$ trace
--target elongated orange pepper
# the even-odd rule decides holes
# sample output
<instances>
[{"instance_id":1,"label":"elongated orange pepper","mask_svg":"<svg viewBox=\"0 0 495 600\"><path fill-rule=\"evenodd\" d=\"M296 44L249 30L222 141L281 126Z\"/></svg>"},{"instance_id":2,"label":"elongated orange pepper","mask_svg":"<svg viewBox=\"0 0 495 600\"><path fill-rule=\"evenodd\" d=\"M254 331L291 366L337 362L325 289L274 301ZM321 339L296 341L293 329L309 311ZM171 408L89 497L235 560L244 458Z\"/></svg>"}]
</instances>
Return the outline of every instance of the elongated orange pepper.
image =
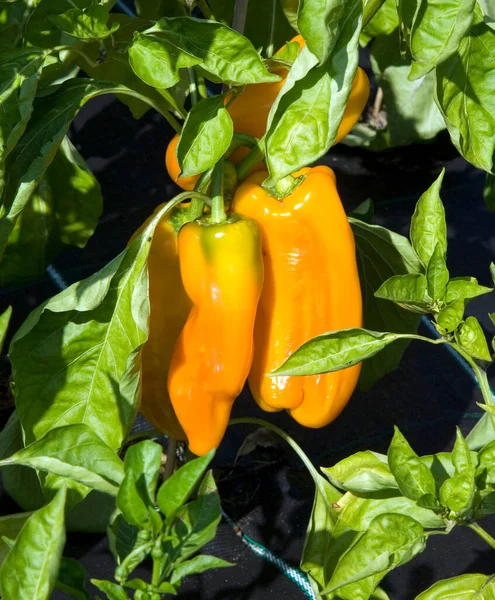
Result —
<instances>
[{"instance_id":1,"label":"elongated orange pepper","mask_svg":"<svg viewBox=\"0 0 495 600\"><path fill-rule=\"evenodd\" d=\"M149 333L148 339L142 350L142 387L140 411L147 420L158 430L180 440L185 440L186 437L175 415L167 390L167 374L174 347L191 308L191 302L185 291L181 280L177 240L177 235L170 222L170 213L158 223L153 237L147 262L149 278L149 298L150 302ZM135 233L130 241L137 237L163 205L160 205L155 211ZM179 207L179 211L186 210Z\"/></svg>"},{"instance_id":2,"label":"elongated orange pepper","mask_svg":"<svg viewBox=\"0 0 495 600\"><path fill-rule=\"evenodd\" d=\"M168 389L175 412L188 438L190 450L197 455L203 455L218 446L225 432L234 400L240 393L248 375L252 360L254 322L263 279L263 264L261 250L261 236L258 225L250 219L232 215L225 223L209 224L209 217L184 225L179 234L179 252L182 281L193 306L175 347L168 375Z\"/></svg>"},{"instance_id":3,"label":"elongated orange pepper","mask_svg":"<svg viewBox=\"0 0 495 600\"><path fill-rule=\"evenodd\" d=\"M287 409L296 421L307 427L321 427L332 421L341 411L349 399L357 383L361 365L322 375L299 377L280 376L270 377L265 376L282 365L287 358L306 341L320 334L334 330L362 326L362 306L360 286L356 262L354 238L337 191L335 176L332 170L324 166L303 169L294 176L305 175L305 180L282 201L272 198L260 185L269 174L265 172L252 173L238 188L233 200L232 209L257 221L261 228L265 270L265 278L255 325L255 348L253 362L248 381L253 397L264 410L273 411Z\"/></svg>"}]
</instances>

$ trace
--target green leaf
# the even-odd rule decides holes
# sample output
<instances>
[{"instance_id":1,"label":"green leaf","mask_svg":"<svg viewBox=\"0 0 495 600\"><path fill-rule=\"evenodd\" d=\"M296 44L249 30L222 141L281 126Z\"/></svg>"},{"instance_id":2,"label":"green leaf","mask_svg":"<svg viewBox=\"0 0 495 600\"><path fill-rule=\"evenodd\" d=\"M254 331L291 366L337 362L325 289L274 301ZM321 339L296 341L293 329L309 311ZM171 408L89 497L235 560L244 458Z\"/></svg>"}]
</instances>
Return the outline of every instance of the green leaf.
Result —
<instances>
[{"instance_id":1,"label":"green leaf","mask_svg":"<svg viewBox=\"0 0 495 600\"><path fill-rule=\"evenodd\" d=\"M182 50L166 40L158 36L150 34L145 35L136 33L132 44L129 49L129 62L135 74L143 81L152 87L164 89L170 88L180 81L180 74L179 70L196 65L201 63L201 59Z\"/></svg>"},{"instance_id":2,"label":"green leaf","mask_svg":"<svg viewBox=\"0 0 495 600\"><path fill-rule=\"evenodd\" d=\"M495 439L495 429L493 423L494 420L491 414L484 414L481 418L475 425L469 433L466 438L468 445L471 450L478 450ZM488 410L488 405L482 405L483 410Z\"/></svg>"},{"instance_id":3,"label":"green leaf","mask_svg":"<svg viewBox=\"0 0 495 600\"><path fill-rule=\"evenodd\" d=\"M411 52L415 60L412 69L410 79L418 79L425 75L438 65L456 53L460 43L469 29L472 23L475 0L443 0L439 3L431 2L422 2L414 19L411 34Z\"/></svg>"},{"instance_id":4,"label":"green leaf","mask_svg":"<svg viewBox=\"0 0 495 600\"><path fill-rule=\"evenodd\" d=\"M461 347L472 357L480 360L491 361L491 356L484 333L478 320L474 316L469 316L456 333L456 340Z\"/></svg>"},{"instance_id":5,"label":"green leaf","mask_svg":"<svg viewBox=\"0 0 495 600\"><path fill-rule=\"evenodd\" d=\"M327 152L335 139L343 116L358 64L358 44L362 18L362 0L332 0L329 6L338 6L337 14L345 14L345 18L340 20L334 32L330 54L324 62L318 65L317 59L306 47L301 50L288 75L284 86L273 104L269 114L266 138L266 161L271 176L266 185L273 185L282 178L313 162ZM322 6L321 0L310 0Z\"/></svg>"},{"instance_id":6,"label":"green leaf","mask_svg":"<svg viewBox=\"0 0 495 600\"><path fill-rule=\"evenodd\" d=\"M12 313L12 308L10 305L0 316L0 354L3 350L3 346L7 333L9 324Z\"/></svg>"},{"instance_id":7,"label":"green leaf","mask_svg":"<svg viewBox=\"0 0 495 600\"><path fill-rule=\"evenodd\" d=\"M434 478L429 468L422 462L418 456L412 449L397 427L395 427L395 432L388 451L388 460L390 469L402 494L412 500L416 501L425 495L436 495L436 488Z\"/></svg>"},{"instance_id":8,"label":"green leaf","mask_svg":"<svg viewBox=\"0 0 495 600\"><path fill-rule=\"evenodd\" d=\"M57 26L62 31L76 38L89 42L103 39L113 34L119 27L118 23L112 23L110 28L106 27L109 16L109 8L102 5L93 5L85 9L73 8L62 14L49 16L49 20Z\"/></svg>"},{"instance_id":9,"label":"green leaf","mask_svg":"<svg viewBox=\"0 0 495 600\"><path fill-rule=\"evenodd\" d=\"M412 518L403 515L393 514L384 514L375 518L371 523L368 529L341 557L327 587L323 592L323 594L338 590L350 584L376 574L382 577L385 573L410 560L424 549L426 542L424 531L420 524Z\"/></svg>"},{"instance_id":10,"label":"green leaf","mask_svg":"<svg viewBox=\"0 0 495 600\"><path fill-rule=\"evenodd\" d=\"M396 30L399 24L399 20L396 0L385 0L373 18L363 30L361 36L361 43L367 44L372 38L383 35L389 34Z\"/></svg>"},{"instance_id":11,"label":"green leaf","mask_svg":"<svg viewBox=\"0 0 495 600\"><path fill-rule=\"evenodd\" d=\"M104 593L105 593L108 600L129 600L127 593L121 586L113 582L93 579L91 579L91 583Z\"/></svg>"},{"instance_id":12,"label":"green leaf","mask_svg":"<svg viewBox=\"0 0 495 600\"><path fill-rule=\"evenodd\" d=\"M156 21L167 14L169 16L180 16L188 14L185 4L182 0L135 0L135 6L138 15L144 19Z\"/></svg>"},{"instance_id":13,"label":"green leaf","mask_svg":"<svg viewBox=\"0 0 495 600\"><path fill-rule=\"evenodd\" d=\"M493 29L495 29L495 8L492 3L488 0L478 0L478 3L482 10L484 14L484 21L487 25Z\"/></svg>"},{"instance_id":14,"label":"green leaf","mask_svg":"<svg viewBox=\"0 0 495 600\"><path fill-rule=\"evenodd\" d=\"M363 131L367 134L364 143L356 140L360 145L369 146L373 149L379 150L386 148L407 145L415 141L432 140L445 126L445 122L435 103L435 74L431 73L421 80L413 81L408 80L411 63L401 56L398 29L388 35L380 36L374 40L371 50L371 63L377 82L383 92L383 111L380 116L382 122L375 123L373 119ZM349 142L353 139L352 134L347 138ZM363 129L363 124L357 127Z\"/></svg>"},{"instance_id":15,"label":"green leaf","mask_svg":"<svg viewBox=\"0 0 495 600\"><path fill-rule=\"evenodd\" d=\"M286 360L281 367L269 374L270 376L287 375L312 375L340 370L354 365L376 354L388 345L400 338L400 334L375 332L363 329L355 328L326 333L312 339L305 343Z\"/></svg>"},{"instance_id":16,"label":"green leaf","mask_svg":"<svg viewBox=\"0 0 495 600\"><path fill-rule=\"evenodd\" d=\"M452 462L457 472L461 473L474 471L474 465L471 452L458 426L456 429L456 440L452 454Z\"/></svg>"},{"instance_id":17,"label":"green leaf","mask_svg":"<svg viewBox=\"0 0 495 600\"><path fill-rule=\"evenodd\" d=\"M485 184L483 192L483 197L486 205L491 212L495 211L495 175L487 173L486 178Z\"/></svg>"},{"instance_id":18,"label":"green leaf","mask_svg":"<svg viewBox=\"0 0 495 600\"><path fill-rule=\"evenodd\" d=\"M3 252L9 235L15 225L16 221L54 157L67 132L71 122L81 107L90 99L102 94L116 92L125 87L105 82L97 82L87 79L78 78L66 81L53 94L36 100L33 114L24 133L7 159L5 166L8 176L3 198L4 210L0 220L0 257Z\"/></svg>"},{"instance_id":19,"label":"green leaf","mask_svg":"<svg viewBox=\"0 0 495 600\"><path fill-rule=\"evenodd\" d=\"M348 18L349 4L342 0L300 0L299 3L297 23L299 31L306 42L309 50L313 54L318 58L319 64L321 64L328 60L338 40L345 18Z\"/></svg>"},{"instance_id":20,"label":"green leaf","mask_svg":"<svg viewBox=\"0 0 495 600\"><path fill-rule=\"evenodd\" d=\"M456 53L437 67L437 98L439 108L443 115L453 143L465 159L477 167L488 172L493 172L495 148L495 98L493 94L495 71L495 37L492 30L483 22L483 15L479 6L475 4L473 22L469 32L461 42Z\"/></svg>"},{"instance_id":21,"label":"green leaf","mask_svg":"<svg viewBox=\"0 0 495 600\"><path fill-rule=\"evenodd\" d=\"M67 137L65 137L55 157L16 222L14 228L9 236L6 249L0 265L0 285L18 284L41 277L58 252L67 244L83 248L95 229L102 210L102 198L99 184Z\"/></svg>"},{"instance_id":22,"label":"green leaf","mask_svg":"<svg viewBox=\"0 0 495 600\"><path fill-rule=\"evenodd\" d=\"M158 491L157 500L160 510L164 515L169 516L186 503L199 483L214 456L216 451L212 450L204 456L192 460L188 462L179 469L161 485Z\"/></svg>"},{"instance_id":23,"label":"green leaf","mask_svg":"<svg viewBox=\"0 0 495 600\"><path fill-rule=\"evenodd\" d=\"M138 538L139 529L126 521L120 511L116 510L111 517L107 532L111 552L117 564L121 564L124 559L135 549L143 544L142 540Z\"/></svg>"},{"instance_id":24,"label":"green leaf","mask_svg":"<svg viewBox=\"0 0 495 600\"><path fill-rule=\"evenodd\" d=\"M161 466L162 448L159 444L148 440L146 440L133 445L126 451L124 463L126 473L133 472L136 487L142 500L144 501L145 505L153 507L155 504L155 496L158 479Z\"/></svg>"},{"instance_id":25,"label":"green leaf","mask_svg":"<svg viewBox=\"0 0 495 600\"><path fill-rule=\"evenodd\" d=\"M193 106L189 112L181 132L177 148L177 156L179 165L181 169L181 176L189 176L199 174L214 166L227 150L232 140L233 132L233 122L224 104L224 95L218 95L207 99L203 99Z\"/></svg>"},{"instance_id":26,"label":"green leaf","mask_svg":"<svg viewBox=\"0 0 495 600\"><path fill-rule=\"evenodd\" d=\"M210 470L206 475L199 488L197 500L187 503L178 510L172 531L179 540L181 561L194 554L215 537L218 524L221 518L220 500L213 476ZM167 543L164 548L167 552Z\"/></svg>"},{"instance_id":27,"label":"green leaf","mask_svg":"<svg viewBox=\"0 0 495 600\"><path fill-rule=\"evenodd\" d=\"M445 298L445 302L449 304L459 299L468 300L490 292L494 289L479 285L476 279L472 277L458 277L456 278L451 278L448 284Z\"/></svg>"},{"instance_id":28,"label":"green leaf","mask_svg":"<svg viewBox=\"0 0 495 600\"><path fill-rule=\"evenodd\" d=\"M322 472L327 476L332 484L339 488L356 493L366 493L379 491L385 489L397 489L397 483L390 470L387 463L387 457L370 451L359 452L349 457L344 459L332 467L328 468L321 468Z\"/></svg>"},{"instance_id":29,"label":"green leaf","mask_svg":"<svg viewBox=\"0 0 495 600\"><path fill-rule=\"evenodd\" d=\"M456 429L456 440L452 454L452 462L455 469L455 474L444 482L440 489L440 500L443 505L453 511L455 517L459 517L472 508L475 490L475 462L466 442L459 428Z\"/></svg>"},{"instance_id":30,"label":"green leaf","mask_svg":"<svg viewBox=\"0 0 495 600\"><path fill-rule=\"evenodd\" d=\"M495 600L495 581L492 575L472 574L465 574L455 577L439 581L417 596L415 600L450 600L454 598L457 600Z\"/></svg>"},{"instance_id":31,"label":"green leaf","mask_svg":"<svg viewBox=\"0 0 495 600\"><path fill-rule=\"evenodd\" d=\"M430 312L431 299L428 295L426 275L418 274L396 275L383 283L375 293L376 297L392 301L396 303L404 309L421 314L426 314Z\"/></svg>"},{"instance_id":32,"label":"green leaf","mask_svg":"<svg viewBox=\"0 0 495 600\"><path fill-rule=\"evenodd\" d=\"M40 439L20 450L10 457L0 461L0 466L16 465L23 465L65 477L71 478L89 487L115 496L124 475L123 464L115 452L110 448L90 429L85 424L60 427L53 429Z\"/></svg>"},{"instance_id":33,"label":"green leaf","mask_svg":"<svg viewBox=\"0 0 495 600\"><path fill-rule=\"evenodd\" d=\"M2 71L2 78L0 82L0 102L2 106L0 113L0 162L4 161L22 135L31 116L33 103L46 54L40 48L19 48L0 51L0 67ZM0 177L0 197L3 185Z\"/></svg>"},{"instance_id":34,"label":"green leaf","mask_svg":"<svg viewBox=\"0 0 495 600\"><path fill-rule=\"evenodd\" d=\"M84 568L77 560L65 558L62 558L58 575L57 580L55 585L56 589L78 600L91 600L89 594L85 588L86 573Z\"/></svg>"},{"instance_id":35,"label":"green leaf","mask_svg":"<svg viewBox=\"0 0 495 600\"><path fill-rule=\"evenodd\" d=\"M187 561L180 563L173 571L171 579L171 584L174 585L180 584L181 580L190 575L203 573L208 570L234 566L234 564L214 556L206 555L199 555Z\"/></svg>"},{"instance_id":36,"label":"green leaf","mask_svg":"<svg viewBox=\"0 0 495 600\"><path fill-rule=\"evenodd\" d=\"M21 44L23 35L23 30L25 25L26 13L26 5L22 2L11 2L0 4L0 48L13 49Z\"/></svg>"},{"instance_id":37,"label":"green leaf","mask_svg":"<svg viewBox=\"0 0 495 600\"><path fill-rule=\"evenodd\" d=\"M364 323L366 328L376 331L391 331L399 333L416 333L419 322L419 315L411 313L392 303L375 297L374 293L384 281L397 274L420 273L421 265L417 256L406 238L378 225L369 225L359 220L349 218L356 242L357 258L364 308ZM363 364L359 381L359 388L367 389L383 376L397 367L410 340L403 339L386 348Z\"/></svg>"},{"instance_id":38,"label":"green leaf","mask_svg":"<svg viewBox=\"0 0 495 600\"><path fill-rule=\"evenodd\" d=\"M5 542L4 538L11 540L15 540L26 522L33 513L31 512L25 512L0 517L0 568L11 546Z\"/></svg>"},{"instance_id":39,"label":"green leaf","mask_svg":"<svg viewBox=\"0 0 495 600\"><path fill-rule=\"evenodd\" d=\"M495 487L495 441L492 441L481 449L478 454L478 465L476 471L476 477L478 478L483 477L483 487L487 486Z\"/></svg>"},{"instance_id":40,"label":"green leaf","mask_svg":"<svg viewBox=\"0 0 495 600\"><path fill-rule=\"evenodd\" d=\"M232 85L243 85L280 80L279 76L270 73L265 67L259 55L252 44L243 36L229 27L217 22L189 17L177 17L175 18L162 18L152 27L144 32L145 35L152 34L155 39L162 38L164 49L172 46L186 54L199 59L198 66L207 73L207 77L212 81L226 83Z\"/></svg>"},{"instance_id":41,"label":"green leaf","mask_svg":"<svg viewBox=\"0 0 495 600\"><path fill-rule=\"evenodd\" d=\"M440 244L437 243L434 250L427 267L428 293L434 301L442 300L445 295L449 278L449 273L446 262L445 255Z\"/></svg>"},{"instance_id":42,"label":"green leaf","mask_svg":"<svg viewBox=\"0 0 495 600\"><path fill-rule=\"evenodd\" d=\"M422 194L416 205L414 213L411 220L410 235L412 244L421 261L426 269L437 246L444 257L447 249L447 232L444 207L440 198L440 190L445 172L444 168L439 176L426 192Z\"/></svg>"},{"instance_id":43,"label":"green leaf","mask_svg":"<svg viewBox=\"0 0 495 600\"><path fill-rule=\"evenodd\" d=\"M373 203L371 199L367 199L354 209L349 215L350 218L362 221L367 224L371 224L373 216L374 210Z\"/></svg>"},{"instance_id":44,"label":"green leaf","mask_svg":"<svg viewBox=\"0 0 495 600\"><path fill-rule=\"evenodd\" d=\"M27 443L42 436L55 427L71 424L86 423L107 444L114 449L119 448L133 424L138 405L140 348L146 339L149 304L147 293L147 276L146 261L156 221L156 218L131 245L100 271L85 280L74 284L33 311L15 335L10 352L15 383L16 403Z\"/></svg>"},{"instance_id":45,"label":"green leaf","mask_svg":"<svg viewBox=\"0 0 495 600\"><path fill-rule=\"evenodd\" d=\"M51 502L31 515L20 532L13 546L8 553L0 569L0 584L3 600L17 600L24 598L31 600L44 600L50 596L55 584L65 541L64 514L66 495L65 487L62 487Z\"/></svg>"},{"instance_id":46,"label":"green leaf","mask_svg":"<svg viewBox=\"0 0 495 600\"><path fill-rule=\"evenodd\" d=\"M121 512L128 523L139 528L148 528L150 524L150 516L146 505L138 490L137 485L136 478L133 471L128 471L119 489L116 502L118 508Z\"/></svg>"},{"instance_id":47,"label":"green leaf","mask_svg":"<svg viewBox=\"0 0 495 600\"><path fill-rule=\"evenodd\" d=\"M438 325L444 329L446 333L454 332L462 321L464 314L465 306L465 302L462 298L451 303L440 311L436 318Z\"/></svg>"},{"instance_id":48,"label":"green leaf","mask_svg":"<svg viewBox=\"0 0 495 600\"><path fill-rule=\"evenodd\" d=\"M49 49L61 45L67 45L72 46L80 42L76 39L69 36L53 25L51 18L53 16L57 16L75 8L83 9L88 7L93 4L92 0L41 0L36 7L25 25L24 38L24 43L31 45Z\"/></svg>"}]
</instances>

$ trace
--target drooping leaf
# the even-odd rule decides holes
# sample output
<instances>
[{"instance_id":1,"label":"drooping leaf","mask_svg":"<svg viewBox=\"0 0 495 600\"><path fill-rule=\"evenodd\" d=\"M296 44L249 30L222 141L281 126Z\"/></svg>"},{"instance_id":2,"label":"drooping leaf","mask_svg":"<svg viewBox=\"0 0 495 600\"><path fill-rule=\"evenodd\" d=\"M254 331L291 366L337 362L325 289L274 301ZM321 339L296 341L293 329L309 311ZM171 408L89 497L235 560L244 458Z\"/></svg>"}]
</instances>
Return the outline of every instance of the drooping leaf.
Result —
<instances>
[{"instance_id":1,"label":"drooping leaf","mask_svg":"<svg viewBox=\"0 0 495 600\"><path fill-rule=\"evenodd\" d=\"M124 588L119 585L109 581L105 581L101 580L91 579L91 583L104 593L105 593L108 600L129 600L127 593Z\"/></svg>"},{"instance_id":2,"label":"drooping leaf","mask_svg":"<svg viewBox=\"0 0 495 600\"><path fill-rule=\"evenodd\" d=\"M375 293L376 297L394 302L406 310L423 314L430 312L429 307L431 303L431 299L428 294L426 275L419 273L418 274L396 275L384 282Z\"/></svg>"},{"instance_id":3,"label":"drooping leaf","mask_svg":"<svg viewBox=\"0 0 495 600\"><path fill-rule=\"evenodd\" d=\"M386 456L380 455L370 451L363 451L342 460L331 468L322 468L323 473L327 476L334 485L347 491L358 493L366 493L373 492L385 489L398 489L397 483L388 466Z\"/></svg>"},{"instance_id":4,"label":"drooping leaf","mask_svg":"<svg viewBox=\"0 0 495 600\"><path fill-rule=\"evenodd\" d=\"M492 92L495 85L495 38L493 32L483 20L483 15L479 6L475 3L473 23L467 35L461 42L456 53L436 68L438 106L445 119L452 141L464 158L480 169L493 173L495 149L495 97Z\"/></svg>"},{"instance_id":5,"label":"drooping leaf","mask_svg":"<svg viewBox=\"0 0 495 600\"><path fill-rule=\"evenodd\" d=\"M190 575L203 573L208 570L234 566L233 564L214 556L204 555L199 555L187 561L180 563L177 568L174 569L171 580L171 583L176 585L180 583L182 579Z\"/></svg>"},{"instance_id":6,"label":"drooping leaf","mask_svg":"<svg viewBox=\"0 0 495 600\"><path fill-rule=\"evenodd\" d=\"M449 600L453 598L461 600L495 600L495 581L494 576L478 574L465 574L455 577L439 581L435 583L425 591L418 595L415 600Z\"/></svg>"},{"instance_id":7,"label":"drooping leaf","mask_svg":"<svg viewBox=\"0 0 495 600\"><path fill-rule=\"evenodd\" d=\"M109 7L98 4L83 9L73 8L61 14L55 15L50 15L49 20L53 23L62 31L74 37L87 42L104 39L116 32L119 27L119 23L113 22L108 28L107 23L109 16Z\"/></svg>"}]
</instances>

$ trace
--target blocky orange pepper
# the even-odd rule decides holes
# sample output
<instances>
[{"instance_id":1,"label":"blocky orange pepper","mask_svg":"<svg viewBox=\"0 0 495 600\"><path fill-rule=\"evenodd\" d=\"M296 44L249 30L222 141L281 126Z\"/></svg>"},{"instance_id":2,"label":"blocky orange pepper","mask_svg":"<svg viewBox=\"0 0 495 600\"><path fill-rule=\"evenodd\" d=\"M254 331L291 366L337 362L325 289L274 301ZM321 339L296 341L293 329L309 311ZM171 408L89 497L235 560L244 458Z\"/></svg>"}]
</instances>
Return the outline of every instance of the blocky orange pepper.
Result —
<instances>
[{"instance_id":1,"label":"blocky orange pepper","mask_svg":"<svg viewBox=\"0 0 495 600\"><path fill-rule=\"evenodd\" d=\"M282 365L294 351L311 338L329 331L362 326L362 300L356 260L354 238L337 191L335 176L332 170L325 166L303 169L294 175L305 175L303 182L281 201L270 196L260 185L269 174L265 172L252 173L239 187L233 199L232 210L255 220L261 228L265 271L265 277L255 325L255 347L252 367L248 379L251 391L256 401L264 410L273 411L287 409L295 420L307 427L322 427L336 418L348 401L357 383L361 365L322 375L295 377L285 376L269 377L265 376Z\"/></svg>"}]
</instances>

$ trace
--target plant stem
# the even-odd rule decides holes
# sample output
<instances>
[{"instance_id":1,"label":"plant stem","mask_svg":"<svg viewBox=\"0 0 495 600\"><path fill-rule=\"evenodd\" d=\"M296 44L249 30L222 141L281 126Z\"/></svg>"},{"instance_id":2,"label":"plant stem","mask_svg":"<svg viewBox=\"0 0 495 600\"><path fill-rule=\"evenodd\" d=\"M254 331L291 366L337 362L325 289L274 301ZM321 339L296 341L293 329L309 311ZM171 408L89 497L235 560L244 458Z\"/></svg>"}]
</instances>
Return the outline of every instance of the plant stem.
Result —
<instances>
[{"instance_id":1,"label":"plant stem","mask_svg":"<svg viewBox=\"0 0 495 600\"><path fill-rule=\"evenodd\" d=\"M211 197L212 201L210 223L223 223L227 219L226 215L224 203L223 185L224 167L224 162L222 158L215 166L212 177L211 190Z\"/></svg>"},{"instance_id":2,"label":"plant stem","mask_svg":"<svg viewBox=\"0 0 495 600\"><path fill-rule=\"evenodd\" d=\"M208 97L207 91L205 83L205 80L202 74L198 73L195 69L195 73L197 85L197 89L200 97L204 99Z\"/></svg>"},{"instance_id":3,"label":"plant stem","mask_svg":"<svg viewBox=\"0 0 495 600\"><path fill-rule=\"evenodd\" d=\"M167 480L173 473L175 467L177 446L177 441L175 438L169 437L168 440L165 469L164 476L164 480Z\"/></svg>"},{"instance_id":4,"label":"plant stem","mask_svg":"<svg viewBox=\"0 0 495 600\"><path fill-rule=\"evenodd\" d=\"M363 13L363 19L362 28L364 29L369 23L383 4L384 4L385 0L368 0L364 8Z\"/></svg>"},{"instance_id":5,"label":"plant stem","mask_svg":"<svg viewBox=\"0 0 495 600\"><path fill-rule=\"evenodd\" d=\"M229 425L244 424L255 424L269 429L275 433L285 441L297 454L308 470L314 482L326 504L329 511L333 508L327 504L325 491L321 484L320 475L306 454L298 444L285 432L277 426L262 419L247 417L243 417L241 418L235 418L230 420Z\"/></svg>"},{"instance_id":6,"label":"plant stem","mask_svg":"<svg viewBox=\"0 0 495 600\"><path fill-rule=\"evenodd\" d=\"M232 28L243 35L244 31L246 20L249 0L235 0L235 4L233 17L232 22Z\"/></svg>"},{"instance_id":7,"label":"plant stem","mask_svg":"<svg viewBox=\"0 0 495 600\"><path fill-rule=\"evenodd\" d=\"M269 40L266 50L266 55L269 59L273 55L274 49L274 36L276 17L276 8L278 0L272 0L272 11L270 27Z\"/></svg>"},{"instance_id":8,"label":"plant stem","mask_svg":"<svg viewBox=\"0 0 495 600\"><path fill-rule=\"evenodd\" d=\"M197 83L195 73L193 67L188 67L187 72L188 70L189 84L189 91L191 99L191 102L193 106L198 103L198 94Z\"/></svg>"},{"instance_id":9,"label":"plant stem","mask_svg":"<svg viewBox=\"0 0 495 600\"><path fill-rule=\"evenodd\" d=\"M259 139L257 143L249 153L239 164L237 168L238 172L239 181L243 181L253 170L264 157L264 137Z\"/></svg>"},{"instance_id":10,"label":"plant stem","mask_svg":"<svg viewBox=\"0 0 495 600\"><path fill-rule=\"evenodd\" d=\"M164 89L155 89L170 105L179 115L183 119L185 120L188 114L186 110L178 104L176 100L173 96L168 90Z\"/></svg>"},{"instance_id":11,"label":"plant stem","mask_svg":"<svg viewBox=\"0 0 495 600\"><path fill-rule=\"evenodd\" d=\"M206 0L198 0L197 5L200 10L206 19L212 20L216 21L216 20Z\"/></svg>"},{"instance_id":12,"label":"plant stem","mask_svg":"<svg viewBox=\"0 0 495 600\"><path fill-rule=\"evenodd\" d=\"M153 108L166 119L176 132L180 133L182 127L172 113L164 110L150 98L131 89L122 87L115 89L115 93L123 95L127 95L139 99ZM160 90L159 89L160 93L167 90Z\"/></svg>"},{"instance_id":13,"label":"plant stem","mask_svg":"<svg viewBox=\"0 0 495 600\"><path fill-rule=\"evenodd\" d=\"M491 548L495 550L495 540L486 530L481 527L478 523L474 522L475 523L468 524L467 526L478 534Z\"/></svg>"},{"instance_id":14,"label":"plant stem","mask_svg":"<svg viewBox=\"0 0 495 600\"><path fill-rule=\"evenodd\" d=\"M126 438L125 443L127 445L142 439L146 439L154 437L159 437L163 435L162 433L155 429L146 430L137 432L133 434L131 434Z\"/></svg>"},{"instance_id":15,"label":"plant stem","mask_svg":"<svg viewBox=\"0 0 495 600\"><path fill-rule=\"evenodd\" d=\"M473 370L478 381L483 398L486 404L494 407L495 403L485 370L478 365L474 359L470 356L456 343L448 343L453 348L466 360Z\"/></svg>"},{"instance_id":16,"label":"plant stem","mask_svg":"<svg viewBox=\"0 0 495 600\"><path fill-rule=\"evenodd\" d=\"M161 560L153 558L152 576L151 585L157 587L160 585L160 581L162 568Z\"/></svg>"}]
</instances>

